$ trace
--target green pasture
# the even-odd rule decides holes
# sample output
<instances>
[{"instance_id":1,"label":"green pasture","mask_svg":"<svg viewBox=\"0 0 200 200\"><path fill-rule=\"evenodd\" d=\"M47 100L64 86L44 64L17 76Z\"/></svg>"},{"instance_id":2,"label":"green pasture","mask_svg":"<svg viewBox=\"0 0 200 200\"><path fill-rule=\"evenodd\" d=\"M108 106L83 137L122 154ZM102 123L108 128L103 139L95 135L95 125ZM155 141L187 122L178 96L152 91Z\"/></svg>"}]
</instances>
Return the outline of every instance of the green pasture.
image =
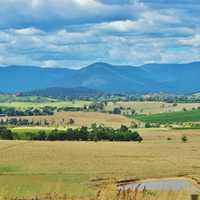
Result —
<instances>
[{"instance_id":1,"label":"green pasture","mask_svg":"<svg viewBox=\"0 0 200 200\"><path fill-rule=\"evenodd\" d=\"M200 110L193 110L191 111L183 111L177 112L163 113L148 115L140 115L135 117L136 119L144 122L155 123L163 123L161 124L170 123L175 123L192 122L200 122Z\"/></svg>"}]
</instances>

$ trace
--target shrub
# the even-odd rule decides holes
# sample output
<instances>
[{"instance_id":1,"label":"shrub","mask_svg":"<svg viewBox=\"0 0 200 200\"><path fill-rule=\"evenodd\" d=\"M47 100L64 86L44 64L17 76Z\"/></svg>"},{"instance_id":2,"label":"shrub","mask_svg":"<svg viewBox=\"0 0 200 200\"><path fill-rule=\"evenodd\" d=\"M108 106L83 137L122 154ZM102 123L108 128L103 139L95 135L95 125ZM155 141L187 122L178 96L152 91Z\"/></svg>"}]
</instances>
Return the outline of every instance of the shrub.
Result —
<instances>
[{"instance_id":1,"label":"shrub","mask_svg":"<svg viewBox=\"0 0 200 200\"><path fill-rule=\"evenodd\" d=\"M145 128L151 128L151 125L148 121L145 125Z\"/></svg>"},{"instance_id":2,"label":"shrub","mask_svg":"<svg viewBox=\"0 0 200 200\"><path fill-rule=\"evenodd\" d=\"M0 139L7 140L13 140L14 138L14 134L9 130L5 127L0 127Z\"/></svg>"},{"instance_id":3,"label":"shrub","mask_svg":"<svg viewBox=\"0 0 200 200\"><path fill-rule=\"evenodd\" d=\"M116 108L113 109L113 114L121 114L121 109L116 107Z\"/></svg>"},{"instance_id":4,"label":"shrub","mask_svg":"<svg viewBox=\"0 0 200 200\"><path fill-rule=\"evenodd\" d=\"M183 143L186 143L188 140L187 136L184 135L184 137L183 135L181 139Z\"/></svg>"}]
</instances>

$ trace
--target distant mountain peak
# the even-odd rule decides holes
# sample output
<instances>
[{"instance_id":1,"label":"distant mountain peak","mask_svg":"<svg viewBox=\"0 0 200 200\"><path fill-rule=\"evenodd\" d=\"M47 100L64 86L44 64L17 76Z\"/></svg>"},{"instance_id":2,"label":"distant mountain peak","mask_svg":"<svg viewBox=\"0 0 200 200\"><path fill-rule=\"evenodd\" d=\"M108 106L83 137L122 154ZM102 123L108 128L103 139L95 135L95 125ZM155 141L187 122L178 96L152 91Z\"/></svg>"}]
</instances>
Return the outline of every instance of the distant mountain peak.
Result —
<instances>
[{"instance_id":1,"label":"distant mountain peak","mask_svg":"<svg viewBox=\"0 0 200 200\"><path fill-rule=\"evenodd\" d=\"M111 64L103 62L94 62L96 63L92 63L92 64L88 66L99 66L103 65L108 66L113 66Z\"/></svg>"},{"instance_id":2,"label":"distant mountain peak","mask_svg":"<svg viewBox=\"0 0 200 200\"><path fill-rule=\"evenodd\" d=\"M96 62L84 68L90 69L93 68L94 69L95 68L96 69L109 68L113 67L113 65L107 63L101 62Z\"/></svg>"}]
</instances>

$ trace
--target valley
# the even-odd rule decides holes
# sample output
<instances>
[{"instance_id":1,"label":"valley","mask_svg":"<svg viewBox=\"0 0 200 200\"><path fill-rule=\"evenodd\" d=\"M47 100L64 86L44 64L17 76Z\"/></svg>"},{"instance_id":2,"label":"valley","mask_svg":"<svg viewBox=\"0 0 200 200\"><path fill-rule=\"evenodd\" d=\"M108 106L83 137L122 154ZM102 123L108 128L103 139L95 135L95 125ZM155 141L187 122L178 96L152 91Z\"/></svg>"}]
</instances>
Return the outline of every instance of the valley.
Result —
<instances>
[{"instance_id":1,"label":"valley","mask_svg":"<svg viewBox=\"0 0 200 200\"><path fill-rule=\"evenodd\" d=\"M26 101L12 100L0 103L0 108L13 108L22 110L47 108L53 108L53 115L25 116L8 116L0 117L1 121L6 119L8 123L4 125L23 139L21 140L0 140L0 183L5 185L0 188L0 196L30 197L36 195L40 196L53 191L61 196L66 194L70 197L80 197L82 198L95 197L99 190L106 185L122 180L134 179L138 180L158 178L189 177L199 179L200 167L198 161L199 153L198 148L200 141L200 126L192 127L196 122L200 122L198 115L200 103L170 103L159 101L128 101L120 100L116 101L110 100L88 100L71 100L47 99L42 102L38 102L32 97L25 97L32 100L32 102ZM32 134L31 137L44 133L46 137L57 130L57 134L64 133L68 128L77 129L84 127L91 129L94 125L107 127L111 127L115 130L123 125L138 133L142 139L140 143L131 141L127 142L118 141L112 142L95 139L97 142L87 141L44 141L49 139L42 137L42 141L38 141L36 136L33 140L27 140L28 134ZM86 111L70 111L60 112L59 108L82 108L87 107ZM22 125L17 124L17 121L22 121L27 120L32 124ZM14 119L18 120L13 124L8 124ZM181 193L186 198L188 194ZM116 110L121 112L115 114Z\"/></svg>"}]
</instances>

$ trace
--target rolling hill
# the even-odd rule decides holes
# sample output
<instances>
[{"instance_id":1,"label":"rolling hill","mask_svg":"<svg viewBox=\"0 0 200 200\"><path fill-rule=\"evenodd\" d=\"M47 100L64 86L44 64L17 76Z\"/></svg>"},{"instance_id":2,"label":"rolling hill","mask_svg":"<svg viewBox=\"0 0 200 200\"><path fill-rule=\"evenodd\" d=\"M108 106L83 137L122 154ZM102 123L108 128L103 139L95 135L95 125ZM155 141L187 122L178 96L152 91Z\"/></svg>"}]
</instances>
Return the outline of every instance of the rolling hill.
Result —
<instances>
[{"instance_id":1,"label":"rolling hill","mask_svg":"<svg viewBox=\"0 0 200 200\"><path fill-rule=\"evenodd\" d=\"M105 63L95 63L84 68L77 70L62 68L48 68L25 66L16 66L0 67L0 90L3 92L20 92L38 90L46 88L56 88L54 87L68 88L85 87L106 92L111 92L115 93L122 92L134 92L138 93L159 92L175 93L180 94L193 93L200 90L200 81L199 77L200 71L200 62L193 62L195 63L183 64L149 64L138 67L130 66L116 66Z\"/></svg>"},{"instance_id":2,"label":"rolling hill","mask_svg":"<svg viewBox=\"0 0 200 200\"><path fill-rule=\"evenodd\" d=\"M52 87L54 88L50 88L44 89L31 91L29 92L24 92L20 95L25 96L39 96L55 98L62 98L60 99L67 98L75 98L77 99L82 98L80 99L85 98L96 97L102 94L104 94L103 93L96 90L83 87L75 88L70 88Z\"/></svg>"}]
</instances>

